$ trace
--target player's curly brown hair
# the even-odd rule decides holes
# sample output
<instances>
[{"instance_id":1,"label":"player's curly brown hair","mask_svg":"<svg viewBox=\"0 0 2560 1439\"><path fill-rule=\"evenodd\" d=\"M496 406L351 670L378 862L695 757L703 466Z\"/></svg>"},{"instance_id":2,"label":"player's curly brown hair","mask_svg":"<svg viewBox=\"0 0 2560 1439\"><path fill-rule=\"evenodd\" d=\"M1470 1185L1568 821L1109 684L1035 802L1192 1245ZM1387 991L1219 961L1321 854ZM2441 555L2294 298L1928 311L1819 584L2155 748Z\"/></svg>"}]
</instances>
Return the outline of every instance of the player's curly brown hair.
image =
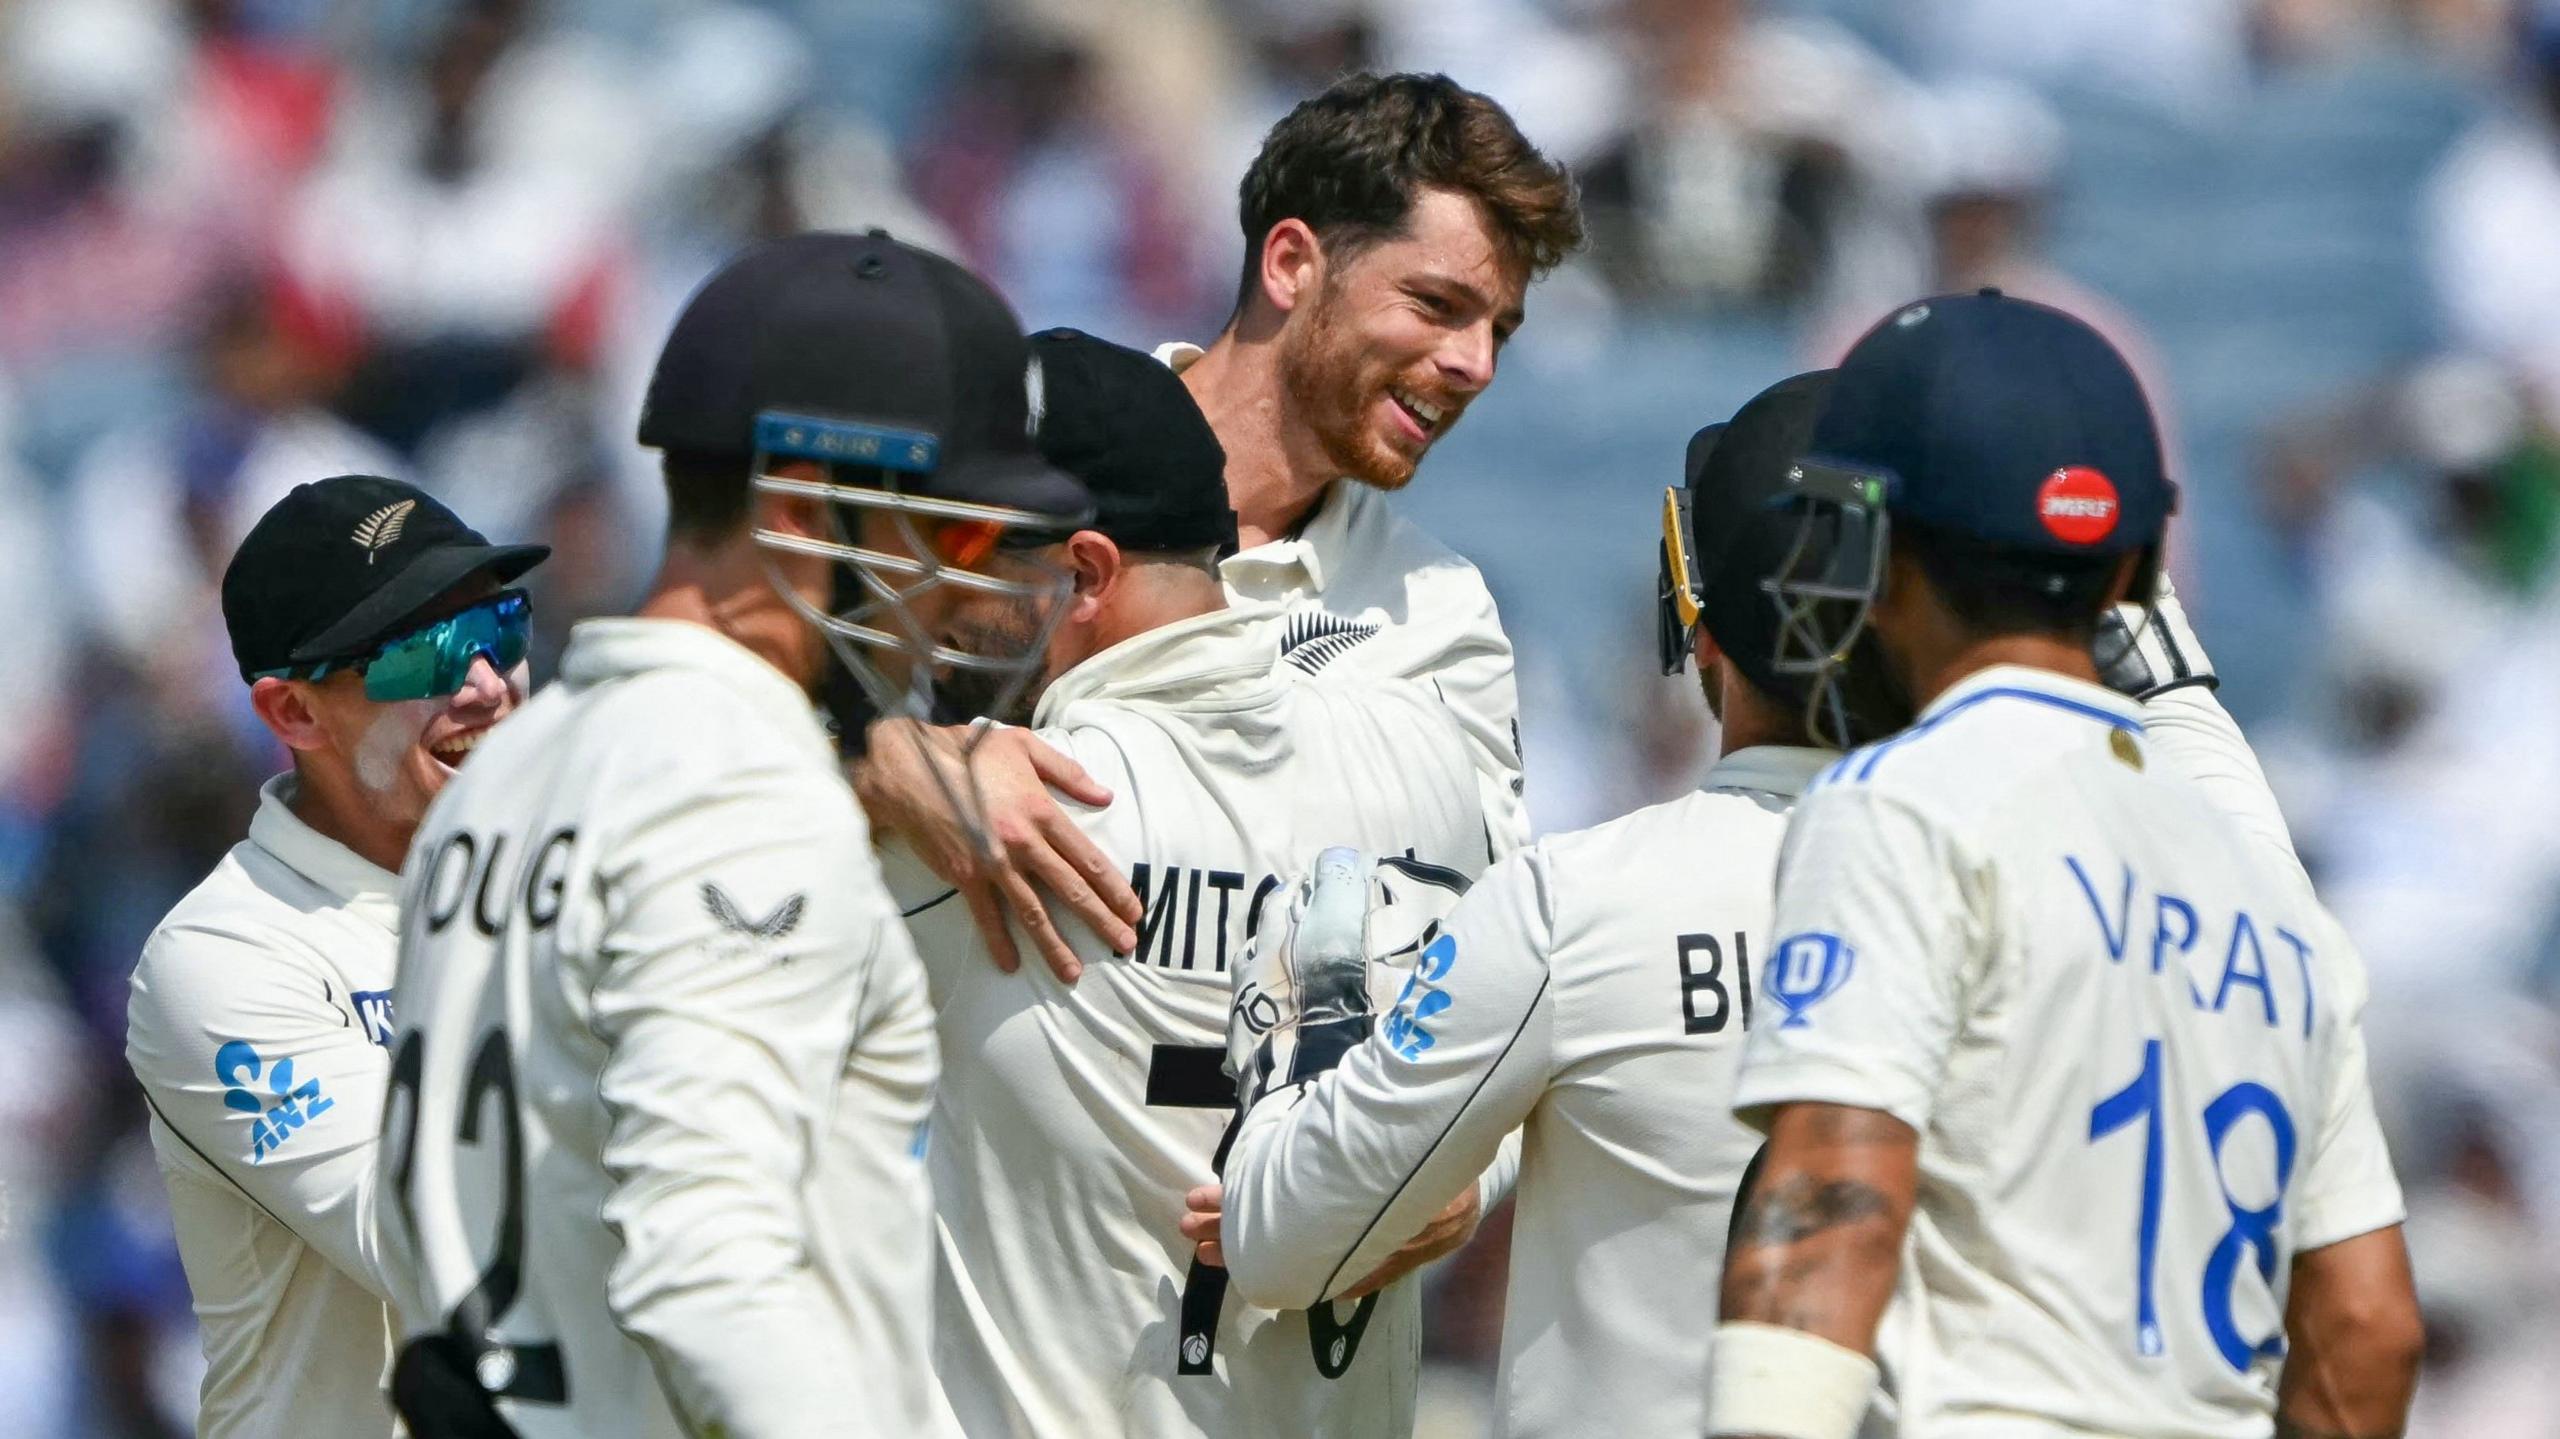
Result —
<instances>
[{"instance_id":1,"label":"player's curly brown hair","mask_svg":"<svg viewBox=\"0 0 2560 1439\"><path fill-rule=\"evenodd\" d=\"M1578 192L1568 169L1533 147L1499 103L1440 74L1350 75L1301 103L1273 127L1240 186L1240 218L1247 248L1238 304L1254 291L1262 245L1275 224L1294 217L1309 226L1332 255L1342 257L1401 232L1420 188L1441 188L1467 195L1482 204L1501 244L1539 276L1580 245L1584 234Z\"/></svg>"}]
</instances>

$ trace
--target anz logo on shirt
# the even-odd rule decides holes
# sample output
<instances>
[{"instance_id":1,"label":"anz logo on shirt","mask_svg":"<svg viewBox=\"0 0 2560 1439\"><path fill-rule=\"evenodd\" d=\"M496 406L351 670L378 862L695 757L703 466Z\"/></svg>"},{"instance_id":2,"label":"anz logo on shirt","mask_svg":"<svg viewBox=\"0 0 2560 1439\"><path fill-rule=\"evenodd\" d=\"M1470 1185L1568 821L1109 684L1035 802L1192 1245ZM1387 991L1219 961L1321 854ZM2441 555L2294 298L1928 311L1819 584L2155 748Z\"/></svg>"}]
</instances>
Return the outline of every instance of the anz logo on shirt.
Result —
<instances>
[{"instance_id":1,"label":"anz logo on shirt","mask_svg":"<svg viewBox=\"0 0 2560 1439\"><path fill-rule=\"evenodd\" d=\"M1432 940L1421 952L1384 1025L1383 1038L1391 1050L1409 1062L1436 1043L1427 1023L1453 1006L1453 998L1437 984L1447 977L1457 958L1458 945L1454 934L1444 932Z\"/></svg>"},{"instance_id":2,"label":"anz logo on shirt","mask_svg":"<svg viewBox=\"0 0 2560 1439\"><path fill-rule=\"evenodd\" d=\"M293 1058L281 1057L269 1063L248 1042L236 1040L225 1043L216 1054L213 1067L216 1080L225 1087L224 1106L252 1116L250 1163L257 1164L285 1143L308 1122L334 1107L334 1101L324 1096L319 1078L298 1076Z\"/></svg>"}]
</instances>

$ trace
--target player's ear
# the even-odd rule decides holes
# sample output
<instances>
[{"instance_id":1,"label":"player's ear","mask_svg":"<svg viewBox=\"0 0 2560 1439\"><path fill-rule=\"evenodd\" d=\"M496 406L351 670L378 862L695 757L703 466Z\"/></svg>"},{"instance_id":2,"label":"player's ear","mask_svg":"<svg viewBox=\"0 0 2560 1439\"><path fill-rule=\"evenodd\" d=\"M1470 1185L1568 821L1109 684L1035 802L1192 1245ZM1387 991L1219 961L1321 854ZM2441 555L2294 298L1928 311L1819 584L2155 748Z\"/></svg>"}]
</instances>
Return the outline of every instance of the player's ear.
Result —
<instances>
[{"instance_id":1,"label":"player's ear","mask_svg":"<svg viewBox=\"0 0 2560 1439\"><path fill-rule=\"evenodd\" d=\"M1080 530L1071 535L1063 547L1073 583L1068 619L1076 623L1093 620L1125 570L1125 558L1116 543L1098 531Z\"/></svg>"},{"instance_id":2,"label":"player's ear","mask_svg":"<svg viewBox=\"0 0 2560 1439\"><path fill-rule=\"evenodd\" d=\"M1292 218L1277 222L1265 236L1260 250L1258 277L1264 298L1284 316L1315 294L1323 282L1325 259L1318 236L1304 221Z\"/></svg>"},{"instance_id":3,"label":"player's ear","mask_svg":"<svg viewBox=\"0 0 2560 1439\"><path fill-rule=\"evenodd\" d=\"M791 535L831 539L824 502L811 497L754 490L750 492L749 528ZM779 477L824 482L827 478L824 467L814 462L795 460L771 465L767 472Z\"/></svg>"},{"instance_id":4,"label":"player's ear","mask_svg":"<svg viewBox=\"0 0 2560 1439\"><path fill-rule=\"evenodd\" d=\"M311 682L270 677L254 680L251 689L252 706L262 721L288 749L298 752L322 750L330 744L313 703Z\"/></svg>"},{"instance_id":5,"label":"player's ear","mask_svg":"<svg viewBox=\"0 0 2560 1439\"><path fill-rule=\"evenodd\" d=\"M1692 655L1699 674L1704 675L1709 673L1724 652L1703 622L1693 627L1692 646Z\"/></svg>"}]
</instances>

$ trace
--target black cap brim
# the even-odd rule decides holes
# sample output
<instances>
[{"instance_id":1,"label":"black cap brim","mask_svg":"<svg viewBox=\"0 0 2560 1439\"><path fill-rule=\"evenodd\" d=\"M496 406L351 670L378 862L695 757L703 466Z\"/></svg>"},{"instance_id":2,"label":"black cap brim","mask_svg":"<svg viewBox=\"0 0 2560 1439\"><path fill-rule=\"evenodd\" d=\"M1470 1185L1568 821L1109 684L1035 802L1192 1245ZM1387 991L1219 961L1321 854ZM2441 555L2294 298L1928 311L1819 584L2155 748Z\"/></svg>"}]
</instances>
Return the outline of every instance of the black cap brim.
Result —
<instances>
[{"instance_id":1,"label":"black cap brim","mask_svg":"<svg viewBox=\"0 0 2560 1439\"><path fill-rule=\"evenodd\" d=\"M485 573L502 584L515 580L549 556L550 547L536 544L498 545L459 545L440 547L418 556L405 570L373 592L326 630L293 650L289 658L295 665L348 657L390 631L462 582Z\"/></svg>"},{"instance_id":2,"label":"black cap brim","mask_svg":"<svg viewBox=\"0 0 2560 1439\"><path fill-rule=\"evenodd\" d=\"M1070 530L1088 526L1096 510L1093 495L1081 481L1035 456L991 456L975 462L946 467L909 481L913 492L930 497L1025 511L1051 521L1057 529Z\"/></svg>"}]
</instances>

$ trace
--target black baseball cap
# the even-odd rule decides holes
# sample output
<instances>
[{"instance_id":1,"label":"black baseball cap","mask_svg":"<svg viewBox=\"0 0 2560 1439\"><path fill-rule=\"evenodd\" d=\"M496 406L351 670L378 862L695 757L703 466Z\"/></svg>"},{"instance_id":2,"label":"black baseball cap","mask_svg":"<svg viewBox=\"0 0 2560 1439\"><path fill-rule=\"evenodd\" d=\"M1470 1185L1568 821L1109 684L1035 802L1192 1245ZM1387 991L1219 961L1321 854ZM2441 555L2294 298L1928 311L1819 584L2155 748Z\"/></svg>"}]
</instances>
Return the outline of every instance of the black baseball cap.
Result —
<instances>
[{"instance_id":1,"label":"black baseball cap","mask_svg":"<svg viewBox=\"0 0 2560 1439\"><path fill-rule=\"evenodd\" d=\"M371 475L341 475L299 485L266 512L239 545L222 578L221 606L242 678L362 654L456 586L478 575L509 583L549 556L547 545L493 545L432 496L402 481Z\"/></svg>"},{"instance_id":2,"label":"black baseball cap","mask_svg":"<svg viewBox=\"0 0 2560 1439\"><path fill-rule=\"evenodd\" d=\"M1044 457L1082 482L1094 497L1092 527L1129 550L1180 551L1216 546L1224 555L1237 547L1237 522L1225 487L1225 451L1187 388L1174 371L1150 355L1071 329L1057 327L1031 336L1036 372L1037 443Z\"/></svg>"},{"instance_id":3,"label":"black baseball cap","mask_svg":"<svg viewBox=\"0 0 2560 1439\"><path fill-rule=\"evenodd\" d=\"M909 493L1065 516L1082 515L1091 504L1080 486L1042 460L1032 440L1027 393L1028 346L1011 308L991 287L956 263L873 230L865 234L805 233L762 242L730 260L695 292L674 324L649 385L636 436L643 446L747 457L760 452L896 470Z\"/></svg>"},{"instance_id":4,"label":"black baseball cap","mask_svg":"<svg viewBox=\"0 0 2560 1439\"><path fill-rule=\"evenodd\" d=\"M2088 324L2058 309L1986 289L1974 294L1933 296L1895 311L1857 342L1841 364L1804 459L1879 479L1889 512L2005 550L2037 555L2114 555L2158 543L2176 503L2152 411L2128 362Z\"/></svg>"},{"instance_id":5,"label":"black baseball cap","mask_svg":"<svg viewBox=\"0 0 2560 1439\"><path fill-rule=\"evenodd\" d=\"M1800 703L1807 691L1803 680L1776 672L1779 611L1762 582L1781 569L1800 531L1796 515L1776 503L1789 489L1788 473L1810 437L1833 383L1833 371L1814 371L1780 380L1745 403L1728 422L1703 428L1691 440L1683 465L1690 512L1690 556L1697 590L1699 622L1752 684L1775 697Z\"/></svg>"}]
</instances>

